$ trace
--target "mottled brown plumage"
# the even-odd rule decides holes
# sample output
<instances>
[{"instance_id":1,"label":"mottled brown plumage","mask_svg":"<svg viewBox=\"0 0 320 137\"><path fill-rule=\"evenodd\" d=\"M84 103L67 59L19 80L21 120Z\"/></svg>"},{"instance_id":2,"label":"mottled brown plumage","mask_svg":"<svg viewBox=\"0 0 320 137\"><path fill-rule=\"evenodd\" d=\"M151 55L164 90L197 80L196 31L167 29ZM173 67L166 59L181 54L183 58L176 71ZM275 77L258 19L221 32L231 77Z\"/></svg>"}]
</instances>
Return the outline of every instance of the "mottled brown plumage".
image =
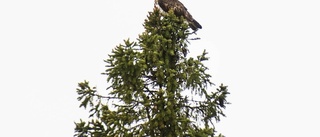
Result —
<instances>
[{"instance_id":1,"label":"mottled brown plumage","mask_svg":"<svg viewBox=\"0 0 320 137\"><path fill-rule=\"evenodd\" d=\"M187 10L187 9L180 1L176 0L156 0L156 1L160 7L163 11L167 12L171 9L173 10L176 16L183 16L188 22L190 27L194 30L201 29L202 27L192 16Z\"/></svg>"}]
</instances>

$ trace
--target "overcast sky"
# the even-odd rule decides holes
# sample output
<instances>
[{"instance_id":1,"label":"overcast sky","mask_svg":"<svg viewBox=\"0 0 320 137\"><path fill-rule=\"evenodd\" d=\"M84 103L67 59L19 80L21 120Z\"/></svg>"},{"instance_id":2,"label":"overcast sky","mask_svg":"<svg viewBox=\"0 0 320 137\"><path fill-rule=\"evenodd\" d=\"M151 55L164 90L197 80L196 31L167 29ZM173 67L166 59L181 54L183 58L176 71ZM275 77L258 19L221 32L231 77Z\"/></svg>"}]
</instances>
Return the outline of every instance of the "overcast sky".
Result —
<instances>
[{"instance_id":1,"label":"overcast sky","mask_svg":"<svg viewBox=\"0 0 320 137\"><path fill-rule=\"evenodd\" d=\"M191 42L189 48L192 55L200 54L204 48L209 52L210 59L206 64L210 69L209 73L213 76L212 80L218 85L222 83L229 86L230 95L228 99L232 104L228 106L225 112L227 117L222 119L217 125L217 130L228 137L319 137L320 117L319 105L320 89L320 1L314 0L181 0L196 20L201 23L203 29L198 31L198 36L201 40ZM74 135L74 122L87 117L85 110L79 108L76 91L77 83L87 79L92 85L103 91L106 86L105 76L99 74L104 71L104 60L114 47L127 38L134 40L144 31L142 24L148 13L153 7L153 0L1 0L0 6L0 134L9 137L69 137Z\"/></svg>"}]
</instances>

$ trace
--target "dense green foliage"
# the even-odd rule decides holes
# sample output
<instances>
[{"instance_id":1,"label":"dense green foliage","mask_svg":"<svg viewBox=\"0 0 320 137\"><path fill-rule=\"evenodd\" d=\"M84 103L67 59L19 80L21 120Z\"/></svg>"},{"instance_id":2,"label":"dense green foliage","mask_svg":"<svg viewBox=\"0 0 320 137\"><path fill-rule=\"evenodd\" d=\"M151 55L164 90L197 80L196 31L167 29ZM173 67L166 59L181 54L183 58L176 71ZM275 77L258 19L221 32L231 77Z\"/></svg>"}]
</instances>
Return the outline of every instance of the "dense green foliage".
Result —
<instances>
[{"instance_id":1,"label":"dense green foliage","mask_svg":"<svg viewBox=\"0 0 320 137\"><path fill-rule=\"evenodd\" d=\"M79 95L78 100L81 101L80 107L89 108L90 112L89 121L80 120L80 122L76 123L75 136L80 137L111 137L122 136L127 137L138 136L161 137L202 137L213 136L217 133L214 128L214 122L220 120L220 116L224 116L223 109L228 102L226 101L227 87L222 85L214 92L206 89L214 84L210 80L210 75L206 73L207 67L202 62L208 60L206 50L196 58L187 57L188 52L188 36L194 34L189 32L188 26L183 18L177 17L171 12L167 14L161 13L157 8L152 12L150 12L144 24L145 30L139 37L136 43L126 40L115 48L106 61L106 70L103 74L107 75L107 81L112 85L107 89L108 95L105 96L99 95L95 87L91 88L88 81L80 83L77 91Z\"/></svg>"}]
</instances>

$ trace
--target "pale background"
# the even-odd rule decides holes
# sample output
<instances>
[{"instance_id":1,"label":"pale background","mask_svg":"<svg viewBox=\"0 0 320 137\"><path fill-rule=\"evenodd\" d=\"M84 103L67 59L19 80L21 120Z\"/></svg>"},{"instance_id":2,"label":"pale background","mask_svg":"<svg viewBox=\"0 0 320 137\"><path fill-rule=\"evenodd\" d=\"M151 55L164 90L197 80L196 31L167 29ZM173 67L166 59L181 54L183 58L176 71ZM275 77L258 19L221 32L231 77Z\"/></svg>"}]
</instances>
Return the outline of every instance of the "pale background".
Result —
<instances>
[{"instance_id":1,"label":"pale background","mask_svg":"<svg viewBox=\"0 0 320 137\"><path fill-rule=\"evenodd\" d=\"M203 29L198 31L199 41L191 41L190 49L191 55L200 54L204 48L209 52L210 59L206 64L210 69L209 73L213 76L213 80L218 86L221 82L229 86L230 95L228 99L232 104L228 106L226 111L227 117L217 124L217 130L228 137L319 137L320 117L319 105L320 89L320 57L319 53L320 39L320 4L318 0L181 0L193 15L202 25ZM99 74L104 71L104 60L115 46L128 38L134 40L143 30L142 24L147 14L153 7L153 0L1 0L0 6L0 135L6 137L73 137L74 122L87 117L86 111L78 108L79 104L76 92L77 83L86 80L103 91L106 86L105 76ZM217 87L211 87L213 91Z\"/></svg>"}]
</instances>

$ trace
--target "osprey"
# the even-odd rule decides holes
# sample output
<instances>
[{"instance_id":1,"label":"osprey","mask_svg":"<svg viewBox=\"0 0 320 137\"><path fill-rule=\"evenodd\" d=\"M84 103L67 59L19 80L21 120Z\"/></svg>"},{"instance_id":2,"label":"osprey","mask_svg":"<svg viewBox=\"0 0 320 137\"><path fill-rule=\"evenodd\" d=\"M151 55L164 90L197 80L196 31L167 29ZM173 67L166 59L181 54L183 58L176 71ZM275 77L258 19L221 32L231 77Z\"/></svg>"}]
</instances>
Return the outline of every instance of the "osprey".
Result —
<instances>
[{"instance_id":1,"label":"osprey","mask_svg":"<svg viewBox=\"0 0 320 137\"><path fill-rule=\"evenodd\" d=\"M194 30L201 29L202 27L195 19L194 20L192 16L187 10L187 9L180 1L176 0L155 0L163 11L167 12L171 9L172 9L175 15L178 16L183 16L188 22L190 27Z\"/></svg>"}]
</instances>

